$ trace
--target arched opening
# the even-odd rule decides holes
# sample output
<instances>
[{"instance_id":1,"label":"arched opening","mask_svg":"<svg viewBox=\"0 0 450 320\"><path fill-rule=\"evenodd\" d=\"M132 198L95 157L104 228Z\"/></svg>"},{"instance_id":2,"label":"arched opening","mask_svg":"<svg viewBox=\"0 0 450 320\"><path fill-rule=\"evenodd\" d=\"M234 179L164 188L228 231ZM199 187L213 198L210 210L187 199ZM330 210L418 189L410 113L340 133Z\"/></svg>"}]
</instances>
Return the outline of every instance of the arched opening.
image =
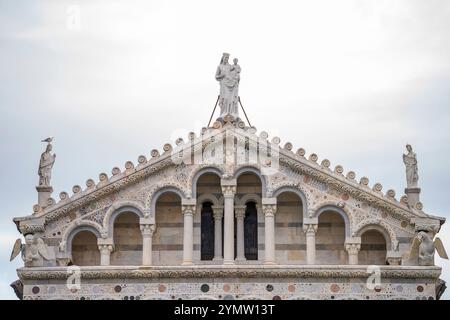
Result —
<instances>
[{"instance_id":1,"label":"arched opening","mask_svg":"<svg viewBox=\"0 0 450 320\"><path fill-rule=\"evenodd\" d=\"M182 263L183 241L183 218L181 210L181 199L179 195L173 192L167 192L159 196L155 205L155 219L156 229L153 235L152 248L153 265L178 265Z\"/></svg>"},{"instance_id":2,"label":"arched opening","mask_svg":"<svg viewBox=\"0 0 450 320\"><path fill-rule=\"evenodd\" d=\"M201 210L201 260L212 260L214 257L214 222L212 204L211 202L203 202Z\"/></svg>"},{"instance_id":3,"label":"arched opening","mask_svg":"<svg viewBox=\"0 0 450 320\"><path fill-rule=\"evenodd\" d=\"M114 250L111 254L110 263L112 265L142 265L142 236L139 223L139 218L135 213L127 212L123 212L116 217L114 221L113 228Z\"/></svg>"},{"instance_id":4,"label":"arched opening","mask_svg":"<svg viewBox=\"0 0 450 320\"><path fill-rule=\"evenodd\" d=\"M303 231L303 204L301 199L296 193L287 191L280 194L277 198L277 212L275 216L275 250L276 260L281 264L306 264L306 248L305 237Z\"/></svg>"},{"instance_id":5,"label":"arched opening","mask_svg":"<svg viewBox=\"0 0 450 320\"><path fill-rule=\"evenodd\" d=\"M100 254L97 243L97 236L90 231L84 230L77 233L74 237L72 241L72 246L71 250L72 254L72 264L79 266L96 266L100 265Z\"/></svg>"},{"instance_id":6,"label":"arched opening","mask_svg":"<svg viewBox=\"0 0 450 320\"><path fill-rule=\"evenodd\" d=\"M255 202L251 201L251 202L246 203L246 206L244 222L244 248L245 258L248 260L258 260L258 236L257 213L257 208Z\"/></svg>"},{"instance_id":7,"label":"arched opening","mask_svg":"<svg viewBox=\"0 0 450 320\"><path fill-rule=\"evenodd\" d=\"M361 234L361 248L359 254L359 264L364 265L385 265L386 263L387 249L386 240L384 236L379 230L370 229Z\"/></svg>"},{"instance_id":8,"label":"arched opening","mask_svg":"<svg viewBox=\"0 0 450 320\"><path fill-rule=\"evenodd\" d=\"M194 217L194 260L212 260L216 255L218 258L222 257L223 249L223 217L221 223L221 231L219 236L215 234L214 206L219 204L218 200L220 197L222 192L220 178L215 172L205 172L198 178L195 186L197 198L197 204L200 209L200 215L196 214ZM215 236L221 237L222 241L221 252L215 253Z\"/></svg>"},{"instance_id":9,"label":"arched opening","mask_svg":"<svg viewBox=\"0 0 450 320\"><path fill-rule=\"evenodd\" d=\"M316 235L316 263L319 264L330 265L347 264L347 253L345 250L345 222L342 216L337 212L329 210L321 213L318 220L318 229Z\"/></svg>"},{"instance_id":10,"label":"arched opening","mask_svg":"<svg viewBox=\"0 0 450 320\"><path fill-rule=\"evenodd\" d=\"M260 257L264 256L263 253L264 247L260 248L259 243L264 243L264 224L259 225L259 221L264 221L261 210L257 210L258 205L254 200L250 200L245 203L244 231L243 229L244 237L244 255L247 260L256 260ZM237 179L236 199L242 199L245 195L253 194L260 199L262 195L262 184L259 176L252 172L244 172L239 175ZM237 258L237 235L238 233L236 219L235 217L235 255Z\"/></svg>"}]
</instances>

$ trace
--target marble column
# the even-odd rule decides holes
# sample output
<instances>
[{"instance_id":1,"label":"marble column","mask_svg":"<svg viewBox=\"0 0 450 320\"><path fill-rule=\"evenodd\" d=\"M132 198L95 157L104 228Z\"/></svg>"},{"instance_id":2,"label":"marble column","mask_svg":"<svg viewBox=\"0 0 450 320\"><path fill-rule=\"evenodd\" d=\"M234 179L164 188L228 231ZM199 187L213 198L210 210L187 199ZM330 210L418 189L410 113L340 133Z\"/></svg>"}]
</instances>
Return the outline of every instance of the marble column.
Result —
<instances>
[{"instance_id":1,"label":"marble column","mask_svg":"<svg viewBox=\"0 0 450 320\"><path fill-rule=\"evenodd\" d=\"M348 264L351 265L358 265L358 256L361 246L361 238L347 238L345 242L345 248L348 254Z\"/></svg>"},{"instance_id":2,"label":"marble column","mask_svg":"<svg viewBox=\"0 0 450 320\"><path fill-rule=\"evenodd\" d=\"M110 264L110 255L114 248L113 241L112 239L105 239L101 238L97 240L98 248L100 252L100 265L103 266L109 266Z\"/></svg>"},{"instance_id":3,"label":"marble column","mask_svg":"<svg viewBox=\"0 0 450 320\"><path fill-rule=\"evenodd\" d=\"M183 243L183 258L182 265L192 265L193 263L193 216L195 212L195 200L189 199L182 199L182 211L184 219Z\"/></svg>"},{"instance_id":4,"label":"marble column","mask_svg":"<svg viewBox=\"0 0 450 320\"><path fill-rule=\"evenodd\" d=\"M264 264L276 264L275 255L275 224L276 202L277 198L262 198L262 209L265 219L265 259Z\"/></svg>"},{"instance_id":5,"label":"marble column","mask_svg":"<svg viewBox=\"0 0 450 320\"><path fill-rule=\"evenodd\" d=\"M214 256L213 261L223 260L222 245L222 227L223 211L223 207L221 206L213 206L212 209L213 209L214 227Z\"/></svg>"},{"instance_id":6,"label":"marble column","mask_svg":"<svg viewBox=\"0 0 450 320\"><path fill-rule=\"evenodd\" d=\"M140 229L142 234L143 240L143 250L142 261L142 265L147 266L153 265L152 264L152 240L153 234L156 229L155 224L143 223L142 222L143 219L141 219Z\"/></svg>"},{"instance_id":7,"label":"marble column","mask_svg":"<svg viewBox=\"0 0 450 320\"><path fill-rule=\"evenodd\" d=\"M224 259L223 264L234 264L234 199L236 191L236 179L222 179L221 182L222 191L224 198Z\"/></svg>"},{"instance_id":8,"label":"marble column","mask_svg":"<svg viewBox=\"0 0 450 320\"><path fill-rule=\"evenodd\" d=\"M235 206L236 228L237 244L236 249L237 247L236 261L244 261L246 260L245 256L244 235L244 226L245 212L246 206Z\"/></svg>"},{"instance_id":9,"label":"marble column","mask_svg":"<svg viewBox=\"0 0 450 320\"><path fill-rule=\"evenodd\" d=\"M305 219L305 221L303 221L303 232L305 233L306 237L306 264L316 264L316 235L318 223L317 219L309 218L310 219Z\"/></svg>"}]
</instances>

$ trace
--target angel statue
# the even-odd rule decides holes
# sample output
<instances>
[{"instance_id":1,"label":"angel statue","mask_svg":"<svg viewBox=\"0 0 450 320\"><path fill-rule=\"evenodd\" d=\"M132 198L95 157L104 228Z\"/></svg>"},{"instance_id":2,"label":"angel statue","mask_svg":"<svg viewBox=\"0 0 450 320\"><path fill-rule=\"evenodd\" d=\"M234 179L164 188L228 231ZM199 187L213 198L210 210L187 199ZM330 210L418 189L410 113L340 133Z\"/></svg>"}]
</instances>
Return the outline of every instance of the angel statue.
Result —
<instances>
[{"instance_id":1,"label":"angel statue","mask_svg":"<svg viewBox=\"0 0 450 320\"><path fill-rule=\"evenodd\" d=\"M419 231L417 235L413 240L409 257L409 261L413 262L418 260L418 265L423 266L434 266L434 255L436 250L441 258L448 259L448 257L442 242L440 238L436 238L433 242L433 238L431 234L425 231Z\"/></svg>"},{"instance_id":2,"label":"angel statue","mask_svg":"<svg viewBox=\"0 0 450 320\"><path fill-rule=\"evenodd\" d=\"M21 253L21 256L25 264L25 267L40 267L44 266L44 260L48 261L54 259L54 256L42 239L31 234L27 234L25 237L25 242L26 243L22 244L21 239L17 239L14 245L13 250L11 254L10 261L16 258L19 253Z\"/></svg>"},{"instance_id":3,"label":"angel statue","mask_svg":"<svg viewBox=\"0 0 450 320\"><path fill-rule=\"evenodd\" d=\"M51 172L55 161L56 155L51 153L52 149L52 145L51 143L53 139L53 137L49 137L41 142L47 142L47 146L45 151L42 154L40 160L38 172L39 178L39 186L50 186Z\"/></svg>"}]
</instances>

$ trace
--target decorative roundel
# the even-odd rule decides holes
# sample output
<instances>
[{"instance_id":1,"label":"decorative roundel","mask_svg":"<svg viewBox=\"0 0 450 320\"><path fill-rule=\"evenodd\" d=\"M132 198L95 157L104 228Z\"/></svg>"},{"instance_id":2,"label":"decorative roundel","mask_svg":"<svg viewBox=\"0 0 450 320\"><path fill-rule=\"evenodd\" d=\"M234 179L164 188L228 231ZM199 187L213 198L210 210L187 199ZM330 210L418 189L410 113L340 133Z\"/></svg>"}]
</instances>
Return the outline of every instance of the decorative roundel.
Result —
<instances>
[{"instance_id":1,"label":"decorative roundel","mask_svg":"<svg viewBox=\"0 0 450 320\"><path fill-rule=\"evenodd\" d=\"M284 149L287 149L285 150L291 151L293 147L292 143L288 142L284 145Z\"/></svg>"},{"instance_id":2,"label":"decorative roundel","mask_svg":"<svg viewBox=\"0 0 450 320\"><path fill-rule=\"evenodd\" d=\"M304 156L306 152L305 149L301 148L299 148L296 153L298 155L302 157Z\"/></svg>"},{"instance_id":3,"label":"decorative roundel","mask_svg":"<svg viewBox=\"0 0 450 320\"><path fill-rule=\"evenodd\" d=\"M277 144L278 145L281 141L281 139L280 138L275 136L275 137L272 138L272 142L273 144Z\"/></svg>"},{"instance_id":4,"label":"decorative roundel","mask_svg":"<svg viewBox=\"0 0 450 320\"><path fill-rule=\"evenodd\" d=\"M240 129L244 129L245 127L245 122L244 121L240 121L238 122L238 126Z\"/></svg>"},{"instance_id":5,"label":"decorative roundel","mask_svg":"<svg viewBox=\"0 0 450 320\"><path fill-rule=\"evenodd\" d=\"M318 158L317 154L313 153L309 156L309 160L313 162L317 162Z\"/></svg>"},{"instance_id":6,"label":"decorative roundel","mask_svg":"<svg viewBox=\"0 0 450 320\"><path fill-rule=\"evenodd\" d=\"M266 286L266 290L269 292L273 291L274 287L273 289L273 285L269 284Z\"/></svg>"},{"instance_id":7,"label":"decorative roundel","mask_svg":"<svg viewBox=\"0 0 450 320\"><path fill-rule=\"evenodd\" d=\"M140 155L138 158L138 163L140 164L144 164L147 160L145 156L144 155Z\"/></svg>"},{"instance_id":8,"label":"decorative roundel","mask_svg":"<svg viewBox=\"0 0 450 320\"><path fill-rule=\"evenodd\" d=\"M40 205L39 204L35 204L33 207L33 212L35 212L35 213L40 211L41 209Z\"/></svg>"},{"instance_id":9,"label":"decorative roundel","mask_svg":"<svg viewBox=\"0 0 450 320\"><path fill-rule=\"evenodd\" d=\"M60 193L59 196L61 200L69 199L67 198L69 197L68 193L63 191L63 192Z\"/></svg>"},{"instance_id":10,"label":"decorative roundel","mask_svg":"<svg viewBox=\"0 0 450 320\"><path fill-rule=\"evenodd\" d=\"M195 139L196 138L196 134L194 132L190 132L188 135L188 139L191 141Z\"/></svg>"},{"instance_id":11,"label":"decorative roundel","mask_svg":"<svg viewBox=\"0 0 450 320\"><path fill-rule=\"evenodd\" d=\"M108 177L106 173L100 173L99 176L99 180L101 181L105 181L109 178Z\"/></svg>"},{"instance_id":12,"label":"decorative roundel","mask_svg":"<svg viewBox=\"0 0 450 320\"><path fill-rule=\"evenodd\" d=\"M50 197L47 201L47 205L50 206L55 204L56 203L54 199Z\"/></svg>"},{"instance_id":13,"label":"decorative roundel","mask_svg":"<svg viewBox=\"0 0 450 320\"><path fill-rule=\"evenodd\" d=\"M201 291L205 293L209 291L209 289L210 289L208 284L203 284L201 287Z\"/></svg>"},{"instance_id":14,"label":"decorative roundel","mask_svg":"<svg viewBox=\"0 0 450 320\"><path fill-rule=\"evenodd\" d=\"M134 168L134 166L133 162L129 161L128 160L125 164L125 168L128 170Z\"/></svg>"},{"instance_id":15,"label":"decorative roundel","mask_svg":"<svg viewBox=\"0 0 450 320\"><path fill-rule=\"evenodd\" d=\"M249 128L249 132L252 134L255 134L257 131L256 127L253 126Z\"/></svg>"},{"instance_id":16,"label":"decorative roundel","mask_svg":"<svg viewBox=\"0 0 450 320\"><path fill-rule=\"evenodd\" d=\"M181 137L177 139L176 139L175 143L177 146L182 145L184 141L183 140Z\"/></svg>"},{"instance_id":17,"label":"decorative roundel","mask_svg":"<svg viewBox=\"0 0 450 320\"><path fill-rule=\"evenodd\" d=\"M395 198L396 192L395 194L395 190L391 189L389 189L386 194L387 196L391 198Z\"/></svg>"},{"instance_id":18,"label":"decorative roundel","mask_svg":"<svg viewBox=\"0 0 450 320\"><path fill-rule=\"evenodd\" d=\"M342 174L343 172L344 171L342 166L341 165L337 165L335 168L335 172L339 174Z\"/></svg>"},{"instance_id":19,"label":"decorative roundel","mask_svg":"<svg viewBox=\"0 0 450 320\"><path fill-rule=\"evenodd\" d=\"M408 199L407 195L403 195L400 199L400 202L404 204L407 204L408 203Z\"/></svg>"},{"instance_id":20,"label":"decorative roundel","mask_svg":"<svg viewBox=\"0 0 450 320\"><path fill-rule=\"evenodd\" d=\"M232 122L234 119L235 118L231 115L229 114L225 116L224 119L225 122L228 123Z\"/></svg>"},{"instance_id":21,"label":"decorative roundel","mask_svg":"<svg viewBox=\"0 0 450 320\"><path fill-rule=\"evenodd\" d=\"M81 187L78 185L74 185L72 189L73 193L75 193L75 194L80 192L81 191Z\"/></svg>"},{"instance_id":22,"label":"decorative roundel","mask_svg":"<svg viewBox=\"0 0 450 320\"><path fill-rule=\"evenodd\" d=\"M329 160L328 159L324 159L323 161L322 159L321 165L322 167L329 168L331 164Z\"/></svg>"},{"instance_id":23,"label":"decorative roundel","mask_svg":"<svg viewBox=\"0 0 450 320\"><path fill-rule=\"evenodd\" d=\"M168 152L172 150L172 148L171 144L168 144L168 143L164 145L163 148L164 152Z\"/></svg>"},{"instance_id":24,"label":"decorative roundel","mask_svg":"<svg viewBox=\"0 0 450 320\"><path fill-rule=\"evenodd\" d=\"M111 172L113 175L117 175L121 173L121 172L120 168L116 167L114 167Z\"/></svg>"},{"instance_id":25,"label":"decorative roundel","mask_svg":"<svg viewBox=\"0 0 450 320\"><path fill-rule=\"evenodd\" d=\"M374 187L373 185L373 190L379 192L382 190L382 185L379 183L375 183Z\"/></svg>"},{"instance_id":26,"label":"decorative roundel","mask_svg":"<svg viewBox=\"0 0 450 320\"><path fill-rule=\"evenodd\" d=\"M355 179L356 175L357 174L353 171L349 171L346 176L348 179L353 180Z\"/></svg>"},{"instance_id":27,"label":"decorative roundel","mask_svg":"<svg viewBox=\"0 0 450 320\"><path fill-rule=\"evenodd\" d=\"M415 205L415 208L418 210L422 210L423 208L423 204L421 202L417 202Z\"/></svg>"},{"instance_id":28,"label":"decorative roundel","mask_svg":"<svg viewBox=\"0 0 450 320\"><path fill-rule=\"evenodd\" d=\"M260 134L260 138L263 139L267 139L268 137L268 133L264 131L263 130Z\"/></svg>"},{"instance_id":29,"label":"decorative roundel","mask_svg":"<svg viewBox=\"0 0 450 320\"><path fill-rule=\"evenodd\" d=\"M89 188L91 188L95 186L95 183L93 179L88 179L86 182L86 186Z\"/></svg>"},{"instance_id":30,"label":"decorative roundel","mask_svg":"<svg viewBox=\"0 0 450 320\"><path fill-rule=\"evenodd\" d=\"M157 149L153 149L151 152L151 156L154 158L159 156L159 151Z\"/></svg>"},{"instance_id":31,"label":"decorative roundel","mask_svg":"<svg viewBox=\"0 0 450 320\"><path fill-rule=\"evenodd\" d=\"M213 128L216 129L220 129L222 127L222 123L218 121L215 121L213 124Z\"/></svg>"},{"instance_id":32,"label":"decorative roundel","mask_svg":"<svg viewBox=\"0 0 450 320\"><path fill-rule=\"evenodd\" d=\"M369 183L369 179L366 177L362 177L360 180L360 184L363 185L367 186Z\"/></svg>"}]
</instances>

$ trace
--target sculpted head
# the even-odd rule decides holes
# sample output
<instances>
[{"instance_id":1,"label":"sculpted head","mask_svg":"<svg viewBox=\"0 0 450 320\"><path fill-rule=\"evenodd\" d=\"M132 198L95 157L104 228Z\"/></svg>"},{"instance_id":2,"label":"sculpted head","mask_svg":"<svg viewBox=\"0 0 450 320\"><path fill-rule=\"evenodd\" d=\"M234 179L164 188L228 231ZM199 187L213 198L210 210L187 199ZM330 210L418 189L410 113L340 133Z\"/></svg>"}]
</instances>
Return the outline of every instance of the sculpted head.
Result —
<instances>
[{"instance_id":1,"label":"sculpted head","mask_svg":"<svg viewBox=\"0 0 450 320\"><path fill-rule=\"evenodd\" d=\"M234 57L233 62L236 66L238 62L238 60L239 59L235 58Z\"/></svg>"},{"instance_id":2,"label":"sculpted head","mask_svg":"<svg viewBox=\"0 0 450 320\"><path fill-rule=\"evenodd\" d=\"M409 143L408 145L407 143L406 148L408 152L412 152L412 147Z\"/></svg>"},{"instance_id":3,"label":"sculpted head","mask_svg":"<svg viewBox=\"0 0 450 320\"><path fill-rule=\"evenodd\" d=\"M229 59L230 54L228 53L223 53L222 59L221 60L221 64L227 64Z\"/></svg>"},{"instance_id":4,"label":"sculpted head","mask_svg":"<svg viewBox=\"0 0 450 320\"><path fill-rule=\"evenodd\" d=\"M33 244L34 238L33 234L29 234L25 235L25 242L28 246L29 245Z\"/></svg>"},{"instance_id":5,"label":"sculpted head","mask_svg":"<svg viewBox=\"0 0 450 320\"><path fill-rule=\"evenodd\" d=\"M49 144L47 144L46 151L48 152L52 151L52 146L49 142Z\"/></svg>"}]
</instances>

